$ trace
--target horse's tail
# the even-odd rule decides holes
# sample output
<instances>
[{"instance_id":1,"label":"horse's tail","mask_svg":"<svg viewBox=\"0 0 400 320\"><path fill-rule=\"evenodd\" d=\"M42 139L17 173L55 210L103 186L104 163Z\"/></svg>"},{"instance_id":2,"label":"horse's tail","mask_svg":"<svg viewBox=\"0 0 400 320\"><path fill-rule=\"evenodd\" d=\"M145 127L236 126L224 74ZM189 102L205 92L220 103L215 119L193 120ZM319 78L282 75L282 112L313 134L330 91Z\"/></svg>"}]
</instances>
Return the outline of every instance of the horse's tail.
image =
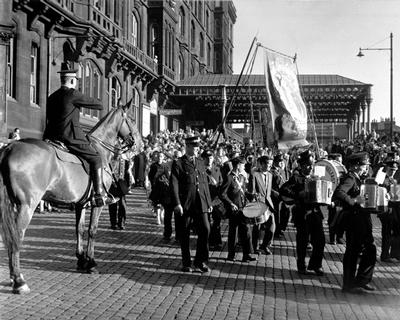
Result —
<instances>
[{"instance_id":1,"label":"horse's tail","mask_svg":"<svg viewBox=\"0 0 400 320\"><path fill-rule=\"evenodd\" d=\"M8 179L4 179L4 174L7 174L7 170L5 160L6 150L0 150L0 231L3 242L7 249L11 249L14 251L20 249L21 241L21 232L17 226L18 213L16 205L11 202L5 180L7 181Z\"/></svg>"}]
</instances>

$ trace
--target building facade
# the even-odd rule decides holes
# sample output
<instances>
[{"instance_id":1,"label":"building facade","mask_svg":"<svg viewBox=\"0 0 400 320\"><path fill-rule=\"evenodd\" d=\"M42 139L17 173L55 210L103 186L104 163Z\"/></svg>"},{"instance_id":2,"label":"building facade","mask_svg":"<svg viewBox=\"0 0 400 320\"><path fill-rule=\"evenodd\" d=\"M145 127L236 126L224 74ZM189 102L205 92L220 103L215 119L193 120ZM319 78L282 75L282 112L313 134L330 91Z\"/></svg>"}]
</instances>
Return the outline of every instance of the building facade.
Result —
<instances>
[{"instance_id":1,"label":"building facade","mask_svg":"<svg viewBox=\"0 0 400 320\"><path fill-rule=\"evenodd\" d=\"M232 73L233 38L233 26L236 20L236 12L232 1L185 0L181 1L163 0L9 0L0 2L0 136L5 139L8 133L17 126L21 129L22 137L41 138L45 125L47 97L60 86L58 73L62 62L67 62L78 70L79 90L88 95L102 101L104 108L102 112L82 109L81 124L88 129L117 104L121 98L123 103L132 99L131 112L144 136L165 129L176 129L182 125L178 115L168 115L163 111L180 80L197 74L216 73Z\"/></svg>"}]
</instances>

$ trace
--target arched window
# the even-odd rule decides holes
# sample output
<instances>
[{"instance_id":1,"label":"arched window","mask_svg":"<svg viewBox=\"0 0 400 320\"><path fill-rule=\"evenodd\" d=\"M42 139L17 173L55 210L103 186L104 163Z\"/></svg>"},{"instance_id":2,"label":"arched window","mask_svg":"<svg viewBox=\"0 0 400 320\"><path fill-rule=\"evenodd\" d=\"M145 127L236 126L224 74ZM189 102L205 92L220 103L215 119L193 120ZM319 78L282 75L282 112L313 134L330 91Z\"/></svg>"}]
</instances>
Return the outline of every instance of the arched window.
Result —
<instances>
[{"instance_id":1,"label":"arched window","mask_svg":"<svg viewBox=\"0 0 400 320\"><path fill-rule=\"evenodd\" d=\"M8 46L6 46L6 50L7 72L7 85L6 92L8 96L15 98L16 96L15 86L16 74L15 55L16 43L15 38L11 38Z\"/></svg>"},{"instance_id":2,"label":"arched window","mask_svg":"<svg viewBox=\"0 0 400 320\"><path fill-rule=\"evenodd\" d=\"M200 57L204 57L204 37L202 33L200 33Z\"/></svg>"},{"instance_id":3,"label":"arched window","mask_svg":"<svg viewBox=\"0 0 400 320\"><path fill-rule=\"evenodd\" d=\"M184 59L182 55L179 55L179 64L178 68L179 80L183 80L185 77L185 70Z\"/></svg>"},{"instance_id":4,"label":"arched window","mask_svg":"<svg viewBox=\"0 0 400 320\"><path fill-rule=\"evenodd\" d=\"M131 14L131 42L134 46L138 46L138 33L139 35L138 28L138 20L133 11Z\"/></svg>"},{"instance_id":5,"label":"arched window","mask_svg":"<svg viewBox=\"0 0 400 320\"><path fill-rule=\"evenodd\" d=\"M193 21L191 23L191 48L194 48L195 46L196 39L195 34L195 25Z\"/></svg>"},{"instance_id":6,"label":"arched window","mask_svg":"<svg viewBox=\"0 0 400 320\"><path fill-rule=\"evenodd\" d=\"M183 7L181 7L179 11L179 21L180 35L183 37L185 34L185 13L183 9Z\"/></svg>"},{"instance_id":7,"label":"arched window","mask_svg":"<svg viewBox=\"0 0 400 320\"><path fill-rule=\"evenodd\" d=\"M30 66L30 103L38 105L39 103L39 82L40 84L39 77L39 65L40 61L39 50L39 45L32 41L31 45Z\"/></svg>"},{"instance_id":8,"label":"arched window","mask_svg":"<svg viewBox=\"0 0 400 320\"><path fill-rule=\"evenodd\" d=\"M121 96L121 85L117 77L116 78L115 76L110 79L109 80L109 111L111 108L115 108L118 106L118 102Z\"/></svg>"},{"instance_id":9,"label":"arched window","mask_svg":"<svg viewBox=\"0 0 400 320\"><path fill-rule=\"evenodd\" d=\"M89 60L87 60L82 63L78 65L78 75L80 75L80 81L78 81L78 90L90 97L95 98L100 100L101 96L100 90L101 86L101 74L99 70L95 64ZM93 110L86 108L82 108L81 112L83 115L98 119L100 116L100 110Z\"/></svg>"}]
</instances>

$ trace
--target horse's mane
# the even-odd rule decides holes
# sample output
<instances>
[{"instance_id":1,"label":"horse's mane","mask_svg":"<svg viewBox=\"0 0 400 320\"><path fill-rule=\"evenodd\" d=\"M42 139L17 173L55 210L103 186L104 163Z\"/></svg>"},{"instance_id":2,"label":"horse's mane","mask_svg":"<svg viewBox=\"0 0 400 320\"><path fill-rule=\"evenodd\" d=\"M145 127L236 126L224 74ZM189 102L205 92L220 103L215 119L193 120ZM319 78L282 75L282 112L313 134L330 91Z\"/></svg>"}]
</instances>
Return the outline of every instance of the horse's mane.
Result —
<instances>
[{"instance_id":1,"label":"horse's mane","mask_svg":"<svg viewBox=\"0 0 400 320\"><path fill-rule=\"evenodd\" d=\"M93 132L97 130L97 128L101 125L113 115L116 111L120 109L122 107L116 107L118 108L114 108L108 112L105 116L98 121L94 127L90 130L88 134L92 134Z\"/></svg>"}]
</instances>

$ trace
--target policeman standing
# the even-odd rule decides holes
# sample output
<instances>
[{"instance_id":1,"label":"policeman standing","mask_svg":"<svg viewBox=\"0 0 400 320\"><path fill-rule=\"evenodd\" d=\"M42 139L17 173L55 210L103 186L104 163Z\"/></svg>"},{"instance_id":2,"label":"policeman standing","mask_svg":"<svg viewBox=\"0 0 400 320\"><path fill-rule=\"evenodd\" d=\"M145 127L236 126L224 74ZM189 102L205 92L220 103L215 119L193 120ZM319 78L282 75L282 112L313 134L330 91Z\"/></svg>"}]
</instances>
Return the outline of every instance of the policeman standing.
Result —
<instances>
[{"instance_id":1,"label":"policeman standing","mask_svg":"<svg viewBox=\"0 0 400 320\"><path fill-rule=\"evenodd\" d=\"M174 211L181 216L180 220L180 233L181 237L180 242L181 245L183 272L192 272L190 252L190 223L192 219L198 235L196 253L193 265L198 272L209 272L208 264L209 250L208 240L210 232L210 226L208 218L208 213L212 212L212 204L204 161L198 157L200 138L195 136L186 138L186 154L173 162L171 173L170 182L172 193L172 200L174 207Z\"/></svg>"},{"instance_id":2,"label":"policeman standing","mask_svg":"<svg viewBox=\"0 0 400 320\"><path fill-rule=\"evenodd\" d=\"M363 152L359 152L348 156L349 171L334 192L333 200L340 200L343 205L346 233L346 249L343 261L343 291L358 294L363 293L364 290L371 291L376 290L369 284L372 279L374 269L376 261L376 249L372 232L372 223L370 213L362 209L359 197L361 188L362 180L367 176L369 168L369 158L367 153ZM361 253L361 258L357 269L357 263Z\"/></svg>"},{"instance_id":3,"label":"policeman standing","mask_svg":"<svg viewBox=\"0 0 400 320\"><path fill-rule=\"evenodd\" d=\"M115 202L107 197L103 188L102 173L102 159L98 152L90 143L80 125L80 114L81 108L87 108L97 110L102 110L103 108L99 100L85 96L75 89L77 82L77 70L71 70L67 63L63 63L59 72L62 87L50 95L47 101L46 112L46 128L42 139L57 140L66 144L71 153L76 154L87 161L90 166L90 174L93 182L94 194L93 205L99 207Z\"/></svg>"},{"instance_id":4,"label":"policeman standing","mask_svg":"<svg viewBox=\"0 0 400 320\"><path fill-rule=\"evenodd\" d=\"M305 202L305 184L307 179L310 179L314 164L314 154L308 150L300 154L298 161L299 168L295 170L292 176L287 182L283 184L280 190L281 195L294 200L295 204L293 208L294 223L296 228L296 242L297 266L299 274L309 274L309 271L313 271L316 275L321 276L324 274L322 267L322 262L325 243L325 239L323 227L323 216L320 205ZM306 252L309 238L313 248L307 269L305 263Z\"/></svg>"}]
</instances>

